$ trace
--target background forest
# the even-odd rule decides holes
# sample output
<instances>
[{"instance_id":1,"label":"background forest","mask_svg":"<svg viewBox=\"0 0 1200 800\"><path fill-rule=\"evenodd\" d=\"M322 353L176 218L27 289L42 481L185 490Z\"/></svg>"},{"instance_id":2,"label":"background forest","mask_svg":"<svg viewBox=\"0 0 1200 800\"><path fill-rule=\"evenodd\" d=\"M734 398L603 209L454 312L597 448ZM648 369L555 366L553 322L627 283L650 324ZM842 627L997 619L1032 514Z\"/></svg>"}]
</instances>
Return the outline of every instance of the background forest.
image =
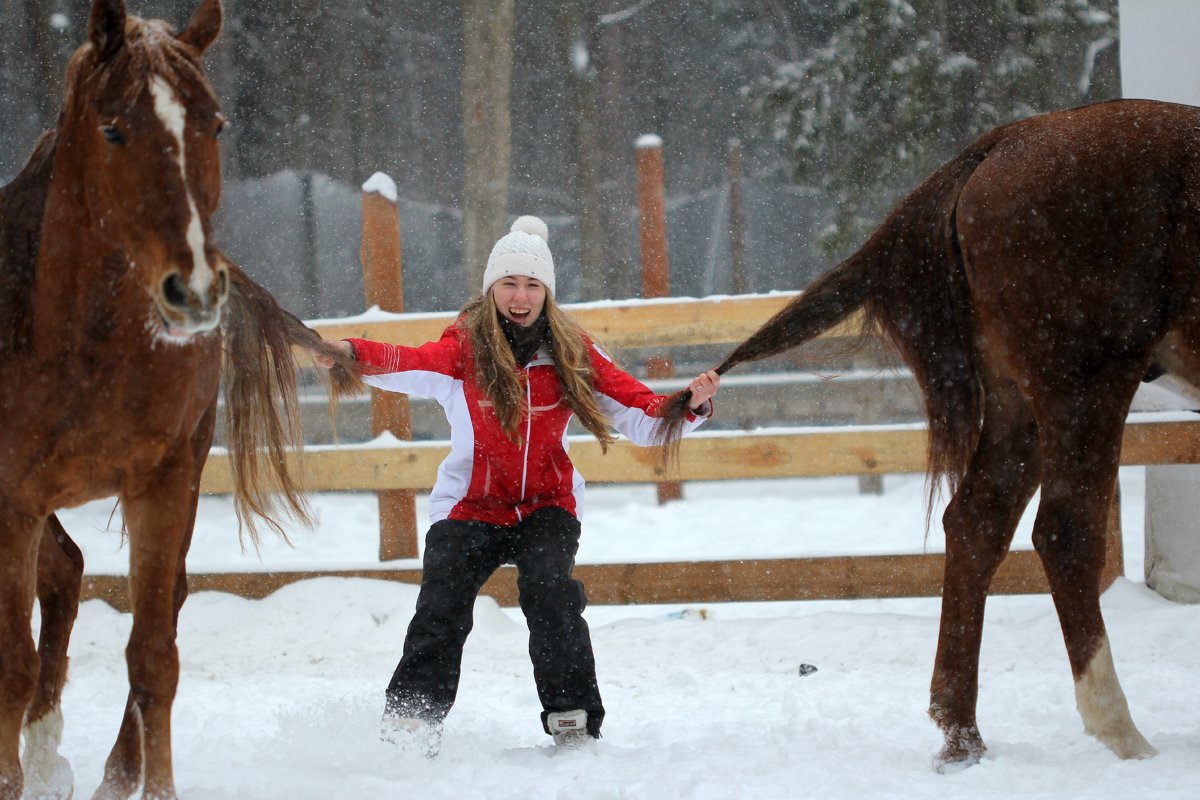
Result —
<instances>
[{"instance_id":1,"label":"background forest","mask_svg":"<svg viewBox=\"0 0 1200 800\"><path fill-rule=\"evenodd\" d=\"M468 189L467 109L509 109L509 151L492 159L508 183L484 230L503 230L506 218L533 212L549 220L564 300L635 296L640 293L633 143L639 134L654 132L664 139L673 291L678 295L728 291L730 176L740 175L749 291L799 287L861 239L897 196L983 130L1029 114L1119 96L1116 0L580 0L407 0L225 0L226 31L207 57L209 71L232 127L223 142L226 189L219 234L223 246L302 315L350 314L363 306L357 263L357 188L375 171L394 177L400 193L409 309L457 308L465 298L464 208ZM5 0L0 9L0 183L18 172L38 133L55 122L65 60L85 36L90 0ZM495 24L511 49L511 83L499 90L469 85L472 62L463 34L473 23ZM198 0L127 0L131 11L182 25ZM477 65L495 87L508 54L491 52ZM732 140L739 142L740 172L730 173Z\"/></svg>"}]
</instances>

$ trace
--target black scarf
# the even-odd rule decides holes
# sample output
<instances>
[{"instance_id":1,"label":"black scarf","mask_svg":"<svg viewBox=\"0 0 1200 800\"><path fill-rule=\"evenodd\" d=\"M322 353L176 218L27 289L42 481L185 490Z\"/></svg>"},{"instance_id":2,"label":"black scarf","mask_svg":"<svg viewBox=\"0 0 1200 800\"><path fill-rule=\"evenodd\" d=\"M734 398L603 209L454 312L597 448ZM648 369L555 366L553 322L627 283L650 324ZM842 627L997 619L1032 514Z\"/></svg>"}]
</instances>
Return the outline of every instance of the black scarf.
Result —
<instances>
[{"instance_id":1,"label":"black scarf","mask_svg":"<svg viewBox=\"0 0 1200 800\"><path fill-rule=\"evenodd\" d=\"M527 327L522 326L510 320L502 314L498 314L501 327L506 339L510 345L517 365L523 367L532 359L541 345L548 342L549 325L546 316L543 312L534 323Z\"/></svg>"}]
</instances>

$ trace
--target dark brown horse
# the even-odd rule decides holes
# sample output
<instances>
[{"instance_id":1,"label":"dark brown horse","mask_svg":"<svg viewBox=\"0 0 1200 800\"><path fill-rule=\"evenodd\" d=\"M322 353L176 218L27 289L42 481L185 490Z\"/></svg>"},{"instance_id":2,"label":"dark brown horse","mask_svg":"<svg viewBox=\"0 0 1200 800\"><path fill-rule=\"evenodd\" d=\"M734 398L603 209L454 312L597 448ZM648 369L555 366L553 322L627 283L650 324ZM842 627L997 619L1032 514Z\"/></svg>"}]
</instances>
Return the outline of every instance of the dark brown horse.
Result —
<instances>
[{"instance_id":1,"label":"dark brown horse","mask_svg":"<svg viewBox=\"0 0 1200 800\"><path fill-rule=\"evenodd\" d=\"M59 754L67 646L79 602L83 564L80 552L54 516L56 509L115 494L122 504L129 541L133 626L126 652L130 687L125 715L96 797L126 798L143 786L145 798L174 798L170 718L179 672L175 624L187 591L185 562L196 510L200 475L213 437L219 385L224 378L229 443L235 464L239 516L254 534L253 515L289 511L306 520L306 508L282 456L294 438L295 368L292 343L338 356L214 248L210 222L221 194L217 136L225 124L199 58L222 25L220 0L205 0L178 35L164 23L127 17L122 0L94 0L86 42L70 60L58 129L42 137L23 172L0 192L0 742L0 800L28 797L68 797L73 790L70 766ZM37 648L30 634L34 596L41 604L41 635ZM343 360L334 388L350 389L354 379Z\"/></svg>"},{"instance_id":2,"label":"dark brown horse","mask_svg":"<svg viewBox=\"0 0 1200 800\"><path fill-rule=\"evenodd\" d=\"M1027 119L996 129L962 151L898 203L862 248L824 275L729 355L717 372L797 346L860 309L894 344L922 387L928 420L930 474L946 479L954 495L943 516L947 551L940 632L931 692L930 714L945 735L938 768L976 762L986 749L976 725L979 656L986 594L1025 507L1040 484L1042 490L1033 535L1060 619L1085 729L1122 758L1146 757L1155 752L1135 727L1115 671L1098 598L1107 518L1115 487L1124 421L1139 382L1154 361L1193 384L1200 383L1200 108L1147 101L1117 101ZM687 400L680 396L670 420Z\"/></svg>"}]
</instances>

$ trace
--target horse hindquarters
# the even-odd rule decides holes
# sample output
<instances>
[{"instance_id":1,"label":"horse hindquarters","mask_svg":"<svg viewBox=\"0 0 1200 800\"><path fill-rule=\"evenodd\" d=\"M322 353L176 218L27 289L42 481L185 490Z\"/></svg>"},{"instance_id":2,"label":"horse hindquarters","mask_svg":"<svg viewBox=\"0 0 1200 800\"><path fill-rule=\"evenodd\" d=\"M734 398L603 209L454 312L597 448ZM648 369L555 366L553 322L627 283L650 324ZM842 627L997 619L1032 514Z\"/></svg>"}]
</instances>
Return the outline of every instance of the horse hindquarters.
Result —
<instances>
[{"instance_id":1,"label":"horse hindquarters","mask_svg":"<svg viewBox=\"0 0 1200 800\"><path fill-rule=\"evenodd\" d=\"M39 798L68 798L72 795L74 779L69 763L57 752L61 742L63 722L61 706L62 693L67 677L67 654L70 636L78 611L84 563L82 554L63 528L57 517L52 515L47 522L42 535L37 564L37 594L41 610L41 627L38 647L39 671L35 694L27 711L24 728L25 747L22 758L27 795Z\"/></svg>"}]
</instances>

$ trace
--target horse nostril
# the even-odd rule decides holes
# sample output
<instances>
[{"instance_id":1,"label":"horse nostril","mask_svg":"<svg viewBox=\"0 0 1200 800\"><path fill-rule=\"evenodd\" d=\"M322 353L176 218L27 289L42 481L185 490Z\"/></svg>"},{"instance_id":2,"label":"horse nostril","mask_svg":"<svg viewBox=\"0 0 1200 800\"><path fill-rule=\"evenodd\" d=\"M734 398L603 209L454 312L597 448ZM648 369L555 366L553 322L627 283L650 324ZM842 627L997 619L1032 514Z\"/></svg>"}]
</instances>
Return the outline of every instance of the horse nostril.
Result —
<instances>
[{"instance_id":1,"label":"horse nostril","mask_svg":"<svg viewBox=\"0 0 1200 800\"><path fill-rule=\"evenodd\" d=\"M174 271L162 282L162 289L164 298L170 306L182 308L188 306L188 294L180 273Z\"/></svg>"},{"instance_id":2,"label":"horse nostril","mask_svg":"<svg viewBox=\"0 0 1200 800\"><path fill-rule=\"evenodd\" d=\"M217 296L220 298L224 298L228 296L229 286L229 281L228 270L224 269L218 271L218 277Z\"/></svg>"}]
</instances>

